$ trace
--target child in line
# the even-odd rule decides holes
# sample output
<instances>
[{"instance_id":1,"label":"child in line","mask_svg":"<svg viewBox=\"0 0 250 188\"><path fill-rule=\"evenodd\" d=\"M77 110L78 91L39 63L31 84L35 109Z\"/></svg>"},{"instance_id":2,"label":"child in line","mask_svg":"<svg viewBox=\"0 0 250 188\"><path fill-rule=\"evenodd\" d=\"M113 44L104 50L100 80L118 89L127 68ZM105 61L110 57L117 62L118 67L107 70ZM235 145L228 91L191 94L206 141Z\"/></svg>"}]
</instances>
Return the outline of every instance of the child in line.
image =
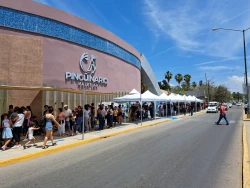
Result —
<instances>
[{"instance_id":1,"label":"child in line","mask_svg":"<svg viewBox=\"0 0 250 188\"><path fill-rule=\"evenodd\" d=\"M28 131L26 135L27 138L28 136L29 141L22 147L25 149L28 147L29 143L33 141L33 146L37 146L35 143L35 137L33 136L34 132L34 130L38 130L41 128L36 128L36 126L35 128L36 124L32 122L30 127L29 127Z\"/></svg>"},{"instance_id":2,"label":"child in line","mask_svg":"<svg viewBox=\"0 0 250 188\"><path fill-rule=\"evenodd\" d=\"M4 145L2 146L2 150L5 151L8 145L12 139L13 137L12 131L11 129L12 123L13 122L9 121L7 112L6 114L3 114L3 118L4 120L2 122L2 126L3 130L2 135L2 139L4 139Z\"/></svg>"}]
</instances>

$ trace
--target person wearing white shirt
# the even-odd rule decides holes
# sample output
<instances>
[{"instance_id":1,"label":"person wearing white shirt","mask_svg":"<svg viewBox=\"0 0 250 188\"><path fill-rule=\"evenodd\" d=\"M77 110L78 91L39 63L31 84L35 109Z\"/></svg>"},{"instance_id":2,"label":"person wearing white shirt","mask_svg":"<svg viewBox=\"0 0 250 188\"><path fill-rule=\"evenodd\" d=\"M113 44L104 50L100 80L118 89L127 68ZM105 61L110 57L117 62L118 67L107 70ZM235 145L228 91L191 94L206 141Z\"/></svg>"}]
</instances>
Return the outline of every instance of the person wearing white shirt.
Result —
<instances>
[{"instance_id":1,"label":"person wearing white shirt","mask_svg":"<svg viewBox=\"0 0 250 188\"><path fill-rule=\"evenodd\" d=\"M30 142L31 143L33 140L33 146L37 146L35 142L34 131L34 130L38 130L41 128L36 128L35 125L35 123L32 123L32 126L28 128L28 133L27 131L26 138L28 135L28 140L29 140L23 147L25 150L28 146Z\"/></svg>"},{"instance_id":2,"label":"person wearing white shirt","mask_svg":"<svg viewBox=\"0 0 250 188\"><path fill-rule=\"evenodd\" d=\"M90 129L89 126L90 128L89 123L89 117L91 112L88 105L85 105L84 108L84 125L86 132L89 132Z\"/></svg>"},{"instance_id":3,"label":"person wearing white shirt","mask_svg":"<svg viewBox=\"0 0 250 188\"><path fill-rule=\"evenodd\" d=\"M70 121L69 123L70 118L69 118L72 113L72 110L68 108L68 105L64 105L64 112L66 116L65 121L65 127L67 127L69 132L70 135Z\"/></svg>"},{"instance_id":4,"label":"person wearing white shirt","mask_svg":"<svg viewBox=\"0 0 250 188\"><path fill-rule=\"evenodd\" d=\"M24 120L23 108L22 110L22 108L18 108L18 112L17 116L13 119L12 118L12 122L15 122L13 128L14 126L13 130L13 134L16 145L11 148L14 149L21 147L19 146L21 146L20 141L20 136L22 133L22 128Z\"/></svg>"}]
</instances>

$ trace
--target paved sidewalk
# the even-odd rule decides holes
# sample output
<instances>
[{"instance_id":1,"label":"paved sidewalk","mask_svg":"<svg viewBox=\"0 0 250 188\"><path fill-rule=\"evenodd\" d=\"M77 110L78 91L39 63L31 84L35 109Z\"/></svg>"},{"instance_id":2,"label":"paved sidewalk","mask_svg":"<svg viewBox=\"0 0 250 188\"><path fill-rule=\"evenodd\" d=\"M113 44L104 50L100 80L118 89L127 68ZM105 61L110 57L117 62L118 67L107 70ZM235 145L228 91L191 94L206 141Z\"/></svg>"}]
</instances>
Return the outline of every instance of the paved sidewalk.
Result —
<instances>
[{"instance_id":1,"label":"paved sidewalk","mask_svg":"<svg viewBox=\"0 0 250 188\"><path fill-rule=\"evenodd\" d=\"M84 140L82 140L82 133L71 137L62 137L54 136L54 140L58 144L55 146L51 146L51 141L48 141L47 144L50 147L46 149L41 149L43 142L43 136L36 136L36 141L37 145L36 147L32 146L24 150L23 147L20 147L16 149L9 149L4 151L0 150L0 166L9 164L14 163L15 160L20 161L25 160L50 153L56 152L62 150L73 147L79 145L87 143L104 138L120 134L142 128L155 125L166 122L178 120L190 117L189 114L185 116L181 115L179 116L174 116L170 118L161 118L154 120L150 120L142 123L135 124L137 123L124 123L121 125L111 129L107 129L100 131L95 131L84 134ZM196 115L205 113L205 110L195 113L194 116ZM22 141L21 144L23 146L26 142Z\"/></svg>"},{"instance_id":2,"label":"paved sidewalk","mask_svg":"<svg viewBox=\"0 0 250 188\"><path fill-rule=\"evenodd\" d=\"M249 156L250 148L250 118L247 118L247 113L246 115L243 107L242 109L242 118L244 122L243 131L243 188L250 188L250 154Z\"/></svg>"}]
</instances>

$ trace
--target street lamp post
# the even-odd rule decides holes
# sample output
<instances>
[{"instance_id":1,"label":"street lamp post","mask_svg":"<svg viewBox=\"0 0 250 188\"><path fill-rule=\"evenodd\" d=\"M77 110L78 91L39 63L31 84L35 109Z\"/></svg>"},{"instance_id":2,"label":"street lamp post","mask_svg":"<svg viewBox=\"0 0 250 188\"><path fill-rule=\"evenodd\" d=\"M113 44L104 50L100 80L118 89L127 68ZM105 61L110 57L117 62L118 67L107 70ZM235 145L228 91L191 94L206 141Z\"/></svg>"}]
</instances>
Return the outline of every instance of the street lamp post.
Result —
<instances>
[{"instance_id":1,"label":"street lamp post","mask_svg":"<svg viewBox=\"0 0 250 188\"><path fill-rule=\"evenodd\" d=\"M246 51L245 36L245 31L249 30L250 28L249 26L249 28L242 30L231 29L223 28L213 28L212 31L221 30L227 30L241 32L243 33L243 37L244 53L244 57L245 73L246 89L247 95L247 99L248 107L249 105L249 93L248 84L247 69L247 64L246 55ZM247 112L248 111L249 114L249 107L248 108Z\"/></svg>"}]
</instances>

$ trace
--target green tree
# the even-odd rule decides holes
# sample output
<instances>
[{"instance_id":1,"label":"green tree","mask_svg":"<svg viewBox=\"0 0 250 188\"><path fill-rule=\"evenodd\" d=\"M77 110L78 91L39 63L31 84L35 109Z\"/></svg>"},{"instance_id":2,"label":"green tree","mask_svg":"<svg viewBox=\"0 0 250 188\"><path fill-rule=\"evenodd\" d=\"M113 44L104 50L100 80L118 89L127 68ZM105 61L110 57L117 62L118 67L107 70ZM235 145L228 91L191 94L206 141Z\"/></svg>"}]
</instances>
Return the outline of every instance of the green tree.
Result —
<instances>
[{"instance_id":1,"label":"green tree","mask_svg":"<svg viewBox=\"0 0 250 188\"><path fill-rule=\"evenodd\" d=\"M185 76L184 74L184 81L185 81L188 88L190 87L191 75L190 74L186 74Z\"/></svg>"},{"instance_id":2,"label":"green tree","mask_svg":"<svg viewBox=\"0 0 250 188\"><path fill-rule=\"evenodd\" d=\"M221 85L220 84L217 88L216 86L214 97L215 100L219 102L228 102L230 100L231 96L230 97L229 93L231 94L225 86Z\"/></svg>"},{"instance_id":3,"label":"green tree","mask_svg":"<svg viewBox=\"0 0 250 188\"><path fill-rule=\"evenodd\" d=\"M199 83L200 88L203 84L203 81L201 79L199 82Z\"/></svg>"},{"instance_id":4,"label":"green tree","mask_svg":"<svg viewBox=\"0 0 250 188\"><path fill-rule=\"evenodd\" d=\"M183 77L182 74L179 73L175 75L175 79L178 83L180 87L180 83L183 81Z\"/></svg>"},{"instance_id":5,"label":"green tree","mask_svg":"<svg viewBox=\"0 0 250 188\"><path fill-rule=\"evenodd\" d=\"M159 84L160 89L165 90L170 90L171 89L170 86L166 80L161 81L163 82L158 82L158 86Z\"/></svg>"},{"instance_id":6,"label":"green tree","mask_svg":"<svg viewBox=\"0 0 250 188\"><path fill-rule=\"evenodd\" d=\"M170 71L167 71L165 74L165 78L168 82L169 85L170 80L171 80L173 75L172 74Z\"/></svg>"},{"instance_id":7,"label":"green tree","mask_svg":"<svg viewBox=\"0 0 250 188\"><path fill-rule=\"evenodd\" d=\"M192 87L195 89L197 86L196 82L192 82Z\"/></svg>"},{"instance_id":8,"label":"green tree","mask_svg":"<svg viewBox=\"0 0 250 188\"><path fill-rule=\"evenodd\" d=\"M162 88L163 90L163 86L162 82L158 82L158 84L161 90Z\"/></svg>"},{"instance_id":9,"label":"green tree","mask_svg":"<svg viewBox=\"0 0 250 188\"><path fill-rule=\"evenodd\" d=\"M182 90L185 90L183 91L188 90L188 87L185 81L181 83Z\"/></svg>"}]
</instances>

